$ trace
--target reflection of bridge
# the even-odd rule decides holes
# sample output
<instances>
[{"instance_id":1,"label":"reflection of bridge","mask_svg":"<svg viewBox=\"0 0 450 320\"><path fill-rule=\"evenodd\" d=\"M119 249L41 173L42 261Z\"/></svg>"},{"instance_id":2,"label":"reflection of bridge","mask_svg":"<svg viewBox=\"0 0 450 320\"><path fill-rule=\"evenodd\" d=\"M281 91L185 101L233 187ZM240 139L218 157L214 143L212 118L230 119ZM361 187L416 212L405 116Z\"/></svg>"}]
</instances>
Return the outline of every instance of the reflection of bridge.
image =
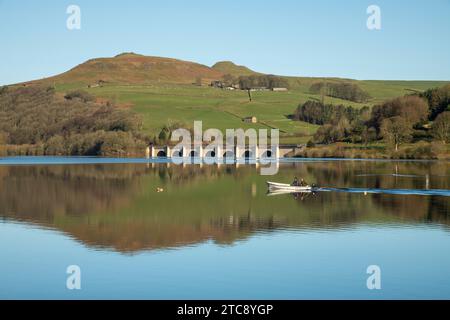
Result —
<instances>
[{"instance_id":1,"label":"reflection of bridge","mask_svg":"<svg viewBox=\"0 0 450 320\"><path fill-rule=\"evenodd\" d=\"M302 145L283 145L266 148L260 148L257 146L242 148L236 146L231 148L226 147L222 149L222 147L209 148L202 145L197 145L197 146L173 148L169 146L151 146L147 148L147 158L168 158L177 157L190 158L188 157L197 158L213 158L238 159L250 159L273 158L278 159L293 155L305 147Z\"/></svg>"}]
</instances>

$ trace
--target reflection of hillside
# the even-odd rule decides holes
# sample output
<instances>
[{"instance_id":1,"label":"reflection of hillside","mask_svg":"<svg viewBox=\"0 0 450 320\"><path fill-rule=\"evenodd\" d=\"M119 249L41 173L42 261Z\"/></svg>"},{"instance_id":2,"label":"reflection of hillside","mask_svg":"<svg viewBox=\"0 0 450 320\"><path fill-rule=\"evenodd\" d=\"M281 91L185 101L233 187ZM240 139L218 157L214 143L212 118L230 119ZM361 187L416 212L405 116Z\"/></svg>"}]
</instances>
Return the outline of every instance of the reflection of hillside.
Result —
<instances>
[{"instance_id":1,"label":"reflection of hillside","mask_svg":"<svg viewBox=\"0 0 450 320\"><path fill-rule=\"evenodd\" d=\"M450 223L450 218L449 214L450 210L450 202L448 199L441 197L430 197L410 196L406 202L404 198L398 197L384 197L380 195L374 195L374 203L394 216L404 219L408 219L419 222L426 222L439 223L449 225Z\"/></svg>"},{"instance_id":2,"label":"reflection of hillside","mask_svg":"<svg viewBox=\"0 0 450 320\"><path fill-rule=\"evenodd\" d=\"M87 165L85 166L0 167L0 216L19 221L32 222L66 232L89 246L114 249L123 252L191 245L210 240L226 244L245 238L257 232L289 228L343 228L356 223L393 221L398 222L418 223L431 221L448 225L449 200L445 198L431 197L380 195L365 196L352 194L322 193L302 201L291 196L269 197L265 196L265 178L258 175L255 167L244 167L237 169L233 167L193 166L186 167L159 165L150 166L142 165ZM392 163L362 163L324 162L284 166L276 179L280 181L289 181L295 175L304 177L321 185L343 187L420 188L423 181L419 179L398 179L381 175L376 177L362 178L356 175L366 172L390 173L392 169ZM444 176L448 170L448 165L421 165L401 169L419 175L439 173ZM448 188L449 180L444 178L432 180L433 188ZM165 192L159 194L155 192L156 187L163 187Z\"/></svg>"},{"instance_id":3,"label":"reflection of hillside","mask_svg":"<svg viewBox=\"0 0 450 320\"><path fill-rule=\"evenodd\" d=\"M144 168L133 166L118 167L112 166L107 167L101 166L71 166L35 167L0 167L0 214L19 220L32 221L42 223L54 221L57 217L80 216L95 212L105 211L120 205L124 205L130 200L125 192L131 192L138 188L138 180L132 178L144 173Z\"/></svg>"}]
</instances>

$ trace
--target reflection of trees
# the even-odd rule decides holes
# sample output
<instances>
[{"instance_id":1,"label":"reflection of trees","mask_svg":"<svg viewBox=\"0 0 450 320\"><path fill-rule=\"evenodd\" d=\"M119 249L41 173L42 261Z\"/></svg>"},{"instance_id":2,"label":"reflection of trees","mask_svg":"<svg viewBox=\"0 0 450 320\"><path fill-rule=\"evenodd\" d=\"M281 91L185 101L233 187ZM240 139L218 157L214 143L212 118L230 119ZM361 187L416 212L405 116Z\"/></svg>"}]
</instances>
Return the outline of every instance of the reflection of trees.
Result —
<instances>
[{"instance_id":1,"label":"reflection of trees","mask_svg":"<svg viewBox=\"0 0 450 320\"><path fill-rule=\"evenodd\" d=\"M313 180L322 186L343 187L369 187L386 188L421 189L425 187L426 175L436 178L430 187L436 189L450 189L450 166L444 162L429 163L431 162L367 162L351 161L345 162L339 161L337 162L318 162L314 164L306 165L303 168L302 174L313 176ZM401 175L404 174L418 177L401 177L387 176L395 174Z\"/></svg>"},{"instance_id":2,"label":"reflection of trees","mask_svg":"<svg viewBox=\"0 0 450 320\"><path fill-rule=\"evenodd\" d=\"M129 252L194 244L209 240L225 244L248 237L256 232L276 230L287 228L341 228L360 223L373 222L405 221L409 223L435 222L448 225L449 199L442 197L430 197L383 195L369 195L338 193L322 193L297 201L290 195L269 198L265 194L265 178L259 175L254 167L214 166L172 166L156 165L100 165L64 166L0 167L0 216L19 221L28 221L63 231L88 245ZM274 179L288 182L295 176L303 177L322 186L396 188L423 188L423 181L419 179L399 178L382 175L396 172L420 175L447 175L448 164L401 163L396 169L394 163L346 162L317 162L282 166L280 173ZM431 183L433 188L449 188L449 178L436 178ZM165 192L160 194L155 193L156 187L164 187ZM378 176L360 177L364 173L378 173Z\"/></svg>"},{"instance_id":3,"label":"reflection of trees","mask_svg":"<svg viewBox=\"0 0 450 320\"><path fill-rule=\"evenodd\" d=\"M0 167L0 215L19 220L28 220L40 222L51 222L58 216L82 216L90 213L109 210L120 204L126 204L129 199L126 194L137 190L139 181L133 178L144 173L144 167L132 166L108 166L94 165L92 166L54 166Z\"/></svg>"},{"instance_id":4,"label":"reflection of trees","mask_svg":"<svg viewBox=\"0 0 450 320\"><path fill-rule=\"evenodd\" d=\"M426 176L431 177L430 189L450 189L450 166L444 162L388 162L324 162L304 168L305 174L312 176L312 180L323 186L392 189L426 189ZM450 203L449 199L445 197L428 197L400 195L376 194L367 197L372 205L381 209L386 215L412 222L432 222L450 224L450 219L448 215ZM346 198L353 199L345 206L339 206L344 210L344 214L348 214L356 205L355 199L362 196L346 194L331 194L327 201L334 202L338 199ZM368 204L366 200L363 207L357 211L363 210ZM400 176L391 176L395 174ZM399 175L408 175L403 177Z\"/></svg>"},{"instance_id":5,"label":"reflection of trees","mask_svg":"<svg viewBox=\"0 0 450 320\"><path fill-rule=\"evenodd\" d=\"M406 199L402 197L390 195L383 195L377 194L373 196L373 202L388 214L408 221L419 222L430 222L448 225L450 224L450 218L449 214L450 210L450 202L448 198L434 196L428 197L414 196L410 196Z\"/></svg>"}]
</instances>

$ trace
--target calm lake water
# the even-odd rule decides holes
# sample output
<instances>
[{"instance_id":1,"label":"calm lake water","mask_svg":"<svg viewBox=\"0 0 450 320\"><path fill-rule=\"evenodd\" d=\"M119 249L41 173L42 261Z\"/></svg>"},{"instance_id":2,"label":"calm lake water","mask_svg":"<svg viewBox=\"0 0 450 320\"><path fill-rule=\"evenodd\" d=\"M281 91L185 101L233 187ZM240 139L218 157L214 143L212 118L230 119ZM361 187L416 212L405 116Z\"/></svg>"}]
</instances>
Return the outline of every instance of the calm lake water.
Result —
<instances>
[{"instance_id":1,"label":"calm lake water","mask_svg":"<svg viewBox=\"0 0 450 320\"><path fill-rule=\"evenodd\" d=\"M339 161L319 160L282 163L276 176L262 177L254 165L201 166L193 165L183 167L165 163L147 163L143 160L128 160L85 158L9 158L0 160L0 298L113 299L341 299L450 298L450 162ZM303 195L267 195L266 180L290 183L295 175L323 187L319 193ZM71 291L66 288L67 268L70 264L81 267L82 290ZM370 264L381 267L381 290L368 290L366 283L369 275L365 272ZM163 188L165 192L157 193L156 188Z\"/></svg>"}]
</instances>

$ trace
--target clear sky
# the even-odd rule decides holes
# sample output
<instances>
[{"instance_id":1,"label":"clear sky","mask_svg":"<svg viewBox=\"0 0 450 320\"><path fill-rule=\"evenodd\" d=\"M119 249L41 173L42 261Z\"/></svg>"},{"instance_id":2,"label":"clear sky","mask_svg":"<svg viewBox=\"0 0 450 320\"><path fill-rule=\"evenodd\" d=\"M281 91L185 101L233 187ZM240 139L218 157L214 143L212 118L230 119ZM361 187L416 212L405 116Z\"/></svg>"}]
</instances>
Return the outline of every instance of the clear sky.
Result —
<instances>
[{"instance_id":1,"label":"clear sky","mask_svg":"<svg viewBox=\"0 0 450 320\"><path fill-rule=\"evenodd\" d=\"M182 0L149 1L137 0L118 1L104 0L45 0L35 1L13 0L0 0L0 84L8 84L51 76L65 71L91 58L111 56L130 51L147 55L170 57L193 61L209 65L221 60L230 60L261 72L286 75L307 76L331 76L361 79L450 80L450 0L345 0L280 0L274 1L252 0L227 1L197 0L188 1ZM66 10L71 3L81 7L81 30L68 30L66 26L67 15ZM369 30L366 25L368 5L377 4L381 10L381 30Z\"/></svg>"}]
</instances>

